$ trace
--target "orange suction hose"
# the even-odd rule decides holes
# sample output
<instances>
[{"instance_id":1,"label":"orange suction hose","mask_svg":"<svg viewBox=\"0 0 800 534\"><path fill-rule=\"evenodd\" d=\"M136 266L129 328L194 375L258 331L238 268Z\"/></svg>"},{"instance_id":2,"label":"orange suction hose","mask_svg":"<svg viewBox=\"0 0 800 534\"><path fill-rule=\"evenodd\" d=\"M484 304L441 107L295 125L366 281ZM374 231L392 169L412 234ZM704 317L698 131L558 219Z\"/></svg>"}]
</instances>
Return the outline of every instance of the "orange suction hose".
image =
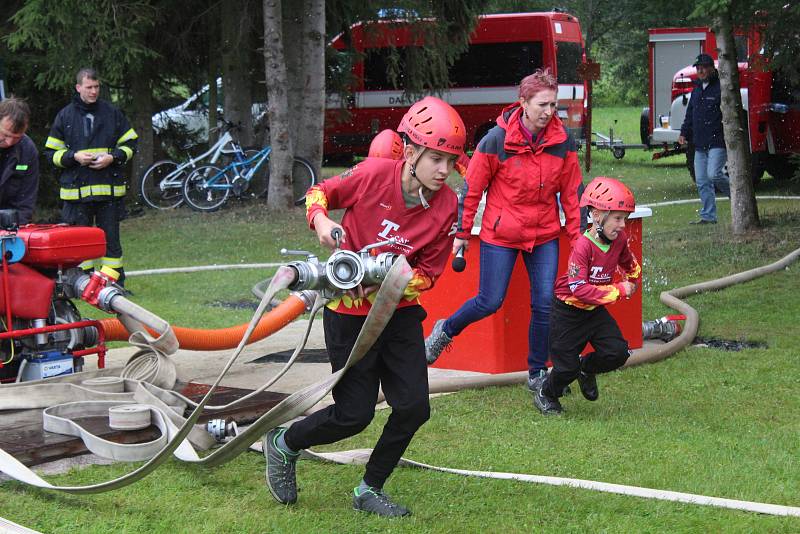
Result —
<instances>
[{"instance_id":1,"label":"orange suction hose","mask_svg":"<svg viewBox=\"0 0 800 534\"><path fill-rule=\"evenodd\" d=\"M238 345L247 328L248 323L226 328L208 330L179 327L173 327L181 349L206 351L230 349ZM306 308L306 303L296 295L291 294L279 305L263 316L250 337L249 344L258 341L274 333L287 325L304 312ZM127 341L130 334L118 319L104 319L100 321L105 331L106 341ZM156 335L153 331L149 333Z\"/></svg>"}]
</instances>

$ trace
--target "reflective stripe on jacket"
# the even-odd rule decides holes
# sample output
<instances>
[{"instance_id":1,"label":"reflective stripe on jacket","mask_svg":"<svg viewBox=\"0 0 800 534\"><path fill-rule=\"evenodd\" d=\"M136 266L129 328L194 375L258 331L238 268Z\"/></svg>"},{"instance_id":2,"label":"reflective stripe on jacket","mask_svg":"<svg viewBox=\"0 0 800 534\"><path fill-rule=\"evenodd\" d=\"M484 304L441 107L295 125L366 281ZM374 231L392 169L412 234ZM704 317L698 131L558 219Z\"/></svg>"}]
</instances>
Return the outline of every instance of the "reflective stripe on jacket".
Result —
<instances>
[{"instance_id":1,"label":"reflective stripe on jacket","mask_svg":"<svg viewBox=\"0 0 800 534\"><path fill-rule=\"evenodd\" d=\"M79 96L75 95L73 102L64 107L57 115L45 145L45 153L56 168L61 169L60 180L60 198L67 201L90 200L100 200L125 196L126 188L122 172L124 166L133 156L136 150L138 136L120 109L100 99L94 104L88 105L81 101ZM74 156L77 151L85 151L97 153L110 153L114 159L113 163L104 169L96 170L80 165L75 161Z\"/></svg>"}]
</instances>

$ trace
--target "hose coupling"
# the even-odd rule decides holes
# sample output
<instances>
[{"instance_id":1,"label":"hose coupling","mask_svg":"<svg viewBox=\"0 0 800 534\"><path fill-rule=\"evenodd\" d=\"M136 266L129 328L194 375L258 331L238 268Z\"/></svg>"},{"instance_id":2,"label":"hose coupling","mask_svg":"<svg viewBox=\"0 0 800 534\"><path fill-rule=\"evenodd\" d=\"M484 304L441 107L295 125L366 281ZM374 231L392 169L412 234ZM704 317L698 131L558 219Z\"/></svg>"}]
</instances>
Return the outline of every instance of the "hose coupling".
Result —
<instances>
[{"instance_id":1,"label":"hose coupling","mask_svg":"<svg viewBox=\"0 0 800 534\"><path fill-rule=\"evenodd\" d=\"M207 422L206 427L207 431L212 435L217 442L222 443L226 438L238 436L238 427L235 421L227 421L224 419L212 419Z\"/></svg>"}]
</instances>

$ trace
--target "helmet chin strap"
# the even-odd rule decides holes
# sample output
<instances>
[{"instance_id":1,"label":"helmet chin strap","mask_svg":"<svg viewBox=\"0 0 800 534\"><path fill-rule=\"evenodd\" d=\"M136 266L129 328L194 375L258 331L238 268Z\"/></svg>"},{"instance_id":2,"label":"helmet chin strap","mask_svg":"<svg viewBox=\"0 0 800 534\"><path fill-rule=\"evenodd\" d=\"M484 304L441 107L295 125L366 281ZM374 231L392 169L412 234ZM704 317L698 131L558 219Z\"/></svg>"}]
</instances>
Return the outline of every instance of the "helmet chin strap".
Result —
<instances>
[{"instance_id":1,"label":"helmet chin strap","mask_svg":"<svg viewBox=\"0 0 800 534\"><path fill-rule=\"evenodd\" d=\"M410 174L414 180L416 180L420 185L418 192L422 207L425 209L431 208L427 200L424 195L424 189L426 189L418 177L416 173L416 165L418 161L427 149L427 147L423 147L418 156L414 160L413 162L409 162L410 166Z\"/></svg>"},{"instance_id":2,"label":"helmet chin strap","mask_svg":"<svg viewBox=\"0 0 800 534\"><path fill-rule=\"evenodd\" d=\"M593 222L595 226L595 231L599 239L606 245L611 244L612 240L607 237L604 232L604 226L611 211L607 210L604 213L600 221L599 222L593 219Z\"/></svg>"}]
</instances>

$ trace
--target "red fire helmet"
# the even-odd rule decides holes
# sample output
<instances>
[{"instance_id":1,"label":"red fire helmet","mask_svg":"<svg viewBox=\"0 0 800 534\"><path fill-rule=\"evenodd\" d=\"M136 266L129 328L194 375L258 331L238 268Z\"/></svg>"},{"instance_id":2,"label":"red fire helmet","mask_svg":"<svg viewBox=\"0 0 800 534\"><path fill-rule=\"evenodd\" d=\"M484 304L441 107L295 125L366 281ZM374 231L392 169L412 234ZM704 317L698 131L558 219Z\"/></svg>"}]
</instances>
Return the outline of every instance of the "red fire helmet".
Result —
<instances>
[{"instance_id":1,"label":"red fire helmet","mask_svg":"<svg viewBox=\"0 0 800 534\"><path fill-rule=\"evenodd\" d=\"M447 103L436 97L428 96L413 104L404 115L398 127L399 132L407 134L412 142L421 146L461 156L464 152L466 142L466 131L464 123L457 111Z\"/></svg>"},{"instance_id":2,"label":"red fire helmet","mask_svg":"<svg viewBox=\"0 0 800 534\"><path fill-rule=\"evenodd\" d=\"M635 212L635 199L633 194L628 187L618 180L613 178L600 176L593 179L584 190L580 200L580 207L592 206L601 210Z\"/></svg>"},{"instance_id":3,"label":"red fire helmet","mask_svg":"<svg viewBox=\"0 0 800 534\"><path fill-rule=\"evenodd\" d=\"M403 155L403 144L400 136L395 130L385 129L376 135L373 139L369 148L368 157L376 157L397 160L401 159Z\"/></svg>"}]
</instances>

